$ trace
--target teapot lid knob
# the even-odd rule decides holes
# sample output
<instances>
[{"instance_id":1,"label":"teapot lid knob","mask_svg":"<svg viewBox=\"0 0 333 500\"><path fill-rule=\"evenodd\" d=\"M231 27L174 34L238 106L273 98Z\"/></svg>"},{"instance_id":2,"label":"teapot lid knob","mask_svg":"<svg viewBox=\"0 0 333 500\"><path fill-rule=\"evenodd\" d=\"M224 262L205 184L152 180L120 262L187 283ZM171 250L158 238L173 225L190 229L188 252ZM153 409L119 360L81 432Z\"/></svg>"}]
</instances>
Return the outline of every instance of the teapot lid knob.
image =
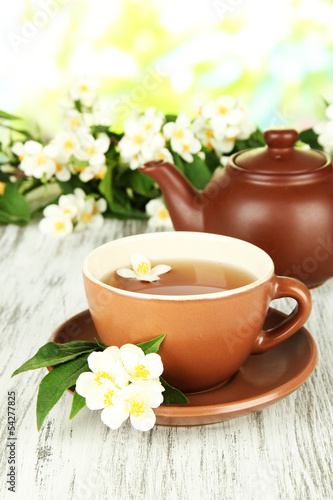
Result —
<instances>
[{"instance_id":1,"label":"teapot lid knob","mask_svg":"<svg viewBox=\"0 0 333 500\"><path fill-rule=\"evenodd\" d=\"M298 133L295 129L277 128L272 128L265 131L263 135L266 143L269 148L277 148L277 149L281 148L285 149L286 148L292 148L296 142L298 137Z\"/></svg>"}]
</instances>

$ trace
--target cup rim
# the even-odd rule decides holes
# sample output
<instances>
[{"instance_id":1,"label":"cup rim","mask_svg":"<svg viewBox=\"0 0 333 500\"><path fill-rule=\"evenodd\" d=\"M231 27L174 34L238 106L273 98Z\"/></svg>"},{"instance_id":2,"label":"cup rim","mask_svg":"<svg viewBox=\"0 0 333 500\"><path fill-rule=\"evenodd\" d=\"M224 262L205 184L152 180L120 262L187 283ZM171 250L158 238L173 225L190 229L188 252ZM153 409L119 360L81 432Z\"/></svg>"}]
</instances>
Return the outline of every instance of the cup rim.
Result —
<instances>
[{"instance_id":1,"label":"cup rim","mask_svg":"<svg viewBox=\"0 0 333 500\"><path fill-rule=\"evenodd\" d=\"M210 300L222 298L245 293L255 288L268 281L274 276L275 272L274 263L271 257L263 250L259 247L241 239L228 236L210 233L187 231L166 231L162 232L157 232L137 234L124 237L112 240L97 247L88 254L84 260L82 268L84 276L94 283L119 295L145 300L170 301L184 301ZM109 246L113 243L120 240L125 241L136 239L149 239L157 237L160 238L177 238L180 236L185 236L201 238L210 240L218 239L235 240L252 247L264 255L266 259L270 261L270 266L268 270L263 276L252 282L241 287L215 292L203 294L179 295L170 295L146 294L122 289L108 285L93 276L88 269L88 261L98 252L104 247Z\"/></svg>"}]
</instances>

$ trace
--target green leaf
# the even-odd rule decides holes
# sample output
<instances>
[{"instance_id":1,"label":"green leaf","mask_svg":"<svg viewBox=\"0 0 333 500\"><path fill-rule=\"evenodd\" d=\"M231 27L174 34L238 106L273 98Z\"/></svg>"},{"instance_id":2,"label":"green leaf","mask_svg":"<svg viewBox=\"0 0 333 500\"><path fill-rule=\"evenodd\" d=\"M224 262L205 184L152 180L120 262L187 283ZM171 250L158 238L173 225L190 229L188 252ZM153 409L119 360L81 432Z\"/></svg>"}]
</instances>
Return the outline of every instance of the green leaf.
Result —
<instances>
[{"instance_id":1,"label":"green leaf","mask_svg":"<svg viewBox=\"0 0 333 500\"><path fill-rule=\"evenodd\" d=\"M4 194L0 198L0 223L8 224L11 223L19 225L23 225L29 222L31 217L28 205L23 195L19 193L8 183L5 188Z\"/></svg>"},{"instance_id":2,"label":"green leaf","mask_svg":"<svg viewBox=\"0 0 333 500\"><path fill-rule=\"evenodd\" d=\"M322 147L318 142L318 134L317 134L312 130L314 129L308 129L301 132L298 137L298 140L300 140L304 143L308 144L311 148L318 149L322 149Z\"/></svg>"},{"instance_id":3,"label":"green leaf","mask_svg":"<svg viewBox=\"0 0 333 500\"><path fill-rule=\"evenodd\" d=\"M166 123L171 122L175 122L177 118L177 115L173 114L167 114L165 115Z\"/></svg>"},{"instance_id":4,"label":"green leaf","mask_svg":"<svg viewBox=\"0 0 333 500\"><path fill-rule=\"evenodd\" d=\"M0 119L13 120L21 120L21 118L16 116L0 110Z\"/></svg>"},{"instance_id":5,"label":"green leaf","mask_svg":"<svg viewBox=\"0 0 333 500\"><path fill-rule=\"evenodd\" d=\"M35 138L31 133L30 131L18 128L15 127L7 124L3 124L2 122L1 126L9 130L13 131L22 135L26 137L26 140L30 139L32 140L36 139Z\"/></svg>"},{"instance_id":6,"label":"green leaf","mask_svg":"<svg viewBox=\"0 0 333 500\"><path fill-rule=\"evenodd\" d=\"M76 157L72 155L70 159L70 163L76 167L83 168L87 168L85 167L89 166L89 162L85 160L80 160L76 158Z\"/></svg>"},{"instance_id":7,"label":"green leaf","mask_svg":"<svg viewBox=\"0 0 333 500\"><path fill-rule=\"evenodd\" d=\"M184 162L184 171L185 175L193 185L196 189L203 189L211 179L212 175L207 165L203 159L196 155L193 155L193 162L191 163Z\"/></svg>"},{"instance_id":8,"label":"green leaf","mask_svg":"<svg viewBox=\"0 0 333 500\"><path fill-rule=\"evenodd\" d=\"M82 105L80 100L75 100L74 103L74 105L76 109L79 113L82 113Z\"/></svg>"},{"instance_id":9,"label":"green leaf","mask_svg":"<svg viewBox=\"0 0 333 500\"><path fill-rule=\"evenodd\" d=\"M81 355L84 353L89 353L95 351L98 346L95 342L79 341L72 341L65 344L61 344L53 342L50 342L41 347L34 356L27 361L12 374L12 377L23 372L44 367L53 366L64 363Z\"/></svg>"},{"instance_id":10,"label":"green leaf","mask_svg":"<svg viewBox=\"0 0 333 500\"><path fill-rule=\"evenodd\" d=\"M136 345L141 348L145 354L146 355L150 353L157 353L160 346L166 335L165 334L157 337L149 341L144 342Z\"/></svg>"},{"instance_id":11,"label":"green leaf","mask_svg":"<svg viewBox=\"0 0 333 500\"><path fill-rule=\"evenodd\" d=\"M111 208L110 204L114 201L113 190L113 168L115 167L115 163L113 162L108 165L108 167L107 171L104 177L100 182L98 186L98 188L100 192L105 198L110 207Z\"/></svg>"},{"instance_id":12,"label":"green leaf","mask_svg":"<svg viewBox=\"0 0 333 500\"><path fill-rule=\"evenodd\" d=\"M98 338L95 337L95 339L94 337L95 341L99 347L103 350L104 350L108 347L106 346L100 342Z\"/></svg>"},{"instance_id":13,"label":"green leaf","mask_svg":"<svg viewBox=\"0 0 333 500\"><path fill-rule=\"evenodd\" d=\"M155 185L155 181L147 175L137 170L131 170L129 169L121 176L119 184L125 187L129 187L135 192L140 195L149 197ZM155 188L152 196L157 196L158 192Z\"/></svg>"},{"instance_id":14,"label":"green leaf","mask_svg":"<svg viewBox=\"0 0 333 500\"><path fill-rule=\"evenodd\" d=\"M186 396L179 390L171 386L161 377L160 376L160 381L163 386L165 390L163 393L163 403L161 404L184 404L189 403L189 402Z\"/></svg>"},{"instance_id":15,"label":"green leaf","mask_svg":"<svg viewBox=\"0 0 333 500\"><path fill-rule=\"evenodd\" d=\"M87 360L88 354L84 354L75 359L59 365L52 369L42 380L40 384L37 400L37 428L39 431L47 415L61 397L65 391L67 389L75 385L76 382L79 375L84 372L89 371Z\"/></svg>"},{"instance_id":16,"label":"green leaf","mask_svg":"<svg viewBox=\"0 0 333 500\"><path fill-rule=\"evenodd\" d=\"M74 418L81 409L86 405L85 398L78 394L75 389L75 391L74 392L72 404L69 418L70 420Z\"/></svg>"},{"instance_id":17,"label":"green leaf","mask_svg":"<svg viewBox=\"0 0 333 500\"><path fill-rule=\"evenodd\" d=\"M174 163L181 172L184 173L185 171L184 167L184 163L185 163L178 153L172 152L173 160L174 158Z\"/></svg>"}]
</instances>

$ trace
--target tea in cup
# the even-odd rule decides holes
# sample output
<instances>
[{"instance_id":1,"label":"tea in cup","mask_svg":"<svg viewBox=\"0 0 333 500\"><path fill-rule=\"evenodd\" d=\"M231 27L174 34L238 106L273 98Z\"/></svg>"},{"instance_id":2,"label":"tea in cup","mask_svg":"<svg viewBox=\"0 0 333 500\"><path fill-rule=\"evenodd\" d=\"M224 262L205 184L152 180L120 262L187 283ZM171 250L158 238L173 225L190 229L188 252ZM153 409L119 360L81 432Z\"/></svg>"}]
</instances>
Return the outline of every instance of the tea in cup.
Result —
<instances>
[{"instance_id":1,"label":"tea in cup","mask_svg":"<svg viewBox=\"0 0 333 500\"><path fill-rule=\"evenodd\" d=\"M247 242L226 236L193 232L164 232L131 236L112 241L93 250L86 258L83 267L84 282L89 308L100 339L106 345L138 344L164 334L165 338L159 350L164 366L163 378L170 384L187 393L207 390L226 382L241 366L250 354L259 354L273 347L300 329L308 318L311 310L311 295L305 285L292 278L275 276L273 260L261 249ZM278 326L269 331L262 330L270 302L281 297L292 297L298 302L295 310ZM155 281L144 281L131 270L131 258L137 254L147 257L153 266L149 270L154 276L154 269L164 270ZM170 266L168 272L164 266Z\"/></svg>"}]
</instances>

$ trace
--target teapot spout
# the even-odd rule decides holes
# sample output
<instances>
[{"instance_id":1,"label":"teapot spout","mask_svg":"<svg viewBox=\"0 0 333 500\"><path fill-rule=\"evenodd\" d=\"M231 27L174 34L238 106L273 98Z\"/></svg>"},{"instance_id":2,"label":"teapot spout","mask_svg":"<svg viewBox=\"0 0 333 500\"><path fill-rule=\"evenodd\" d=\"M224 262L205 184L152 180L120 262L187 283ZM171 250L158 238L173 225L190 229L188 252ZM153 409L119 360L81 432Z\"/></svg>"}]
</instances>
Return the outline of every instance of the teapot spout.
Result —
<instances>
[{"instance_id":1,"label":"teapot spout","mask_svg":"<svg viewBox=\"0 0 333 500\"><path fill-rule=\"evenodd\" d=\"M162 192L175 229L182 231L203 231L203 209L201 201L201 192L193 187L182 173L172 164L161 160L157 161L152 161L139 168L140 171L148 175L156 181Z\"/></svg>"}]
</instances>

